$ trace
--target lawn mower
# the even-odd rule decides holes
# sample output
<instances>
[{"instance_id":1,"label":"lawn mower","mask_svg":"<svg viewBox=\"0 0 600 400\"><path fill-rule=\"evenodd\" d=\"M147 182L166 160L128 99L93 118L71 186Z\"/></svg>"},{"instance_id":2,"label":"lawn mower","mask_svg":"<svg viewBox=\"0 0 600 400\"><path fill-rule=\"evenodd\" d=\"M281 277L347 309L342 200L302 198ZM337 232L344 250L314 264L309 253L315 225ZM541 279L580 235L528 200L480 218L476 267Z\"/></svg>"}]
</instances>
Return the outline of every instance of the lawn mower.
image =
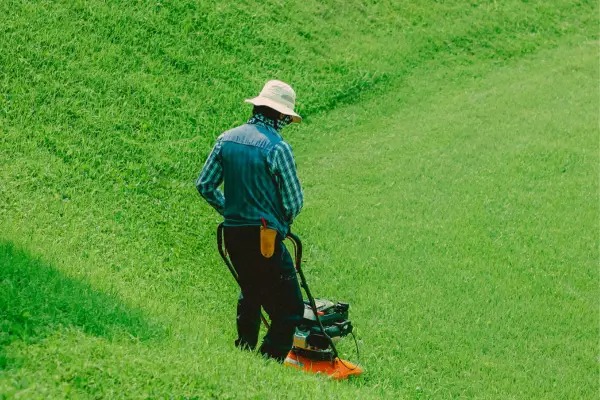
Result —
<instances>
[{"instance_id":1,"label":"lawn mower","mask_svg":"<svg viewBox=\"0 0 600 400\"><path fill-rule=\"evenodd\" d=\"M364 372L361 367L340 358L335 344L341 339L351 334L356 342L353 332L353 327L348 318L349 304L342 302L334 302L327 300L313 297L308 286L303 272L301 268L302 258L302 243L297 235L290 233L286 236L293 245L294 251L296 272L300 279L300 285L306 294L307 298L304 302L305 306L303 319L297 328L293 340L293 346L284 362L285 365L311 372L324 374L333 379L344 379L350 376L358 376ZM223 224L220 224L217 230L217 241L219 253L238 284L238 275L226 252L223 241ZM261 312L261 319L266 328L270 324Z\"/></svg>"}]
</instances>

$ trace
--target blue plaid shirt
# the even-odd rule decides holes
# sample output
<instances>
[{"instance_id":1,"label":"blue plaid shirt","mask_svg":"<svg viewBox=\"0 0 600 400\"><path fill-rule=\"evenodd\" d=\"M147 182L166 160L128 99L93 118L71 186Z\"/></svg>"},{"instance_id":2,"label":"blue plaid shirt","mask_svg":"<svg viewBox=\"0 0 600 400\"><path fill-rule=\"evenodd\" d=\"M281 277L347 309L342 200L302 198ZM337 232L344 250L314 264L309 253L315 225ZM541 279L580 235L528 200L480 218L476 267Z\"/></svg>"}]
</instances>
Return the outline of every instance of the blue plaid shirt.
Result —
<instances>
[{"instance_id":1,"label":"blue plaid shirt","mask_svg":"<svg viewBox=\"0 0 600 400\"><path fill-rule=\"evenodd\" d=\"M291 146L282 139L269 153L266 160L271 174L274 178L279 188L283 207L286 213L287 222L291 223L300 212L303 206L303 194L297 174L296 166ZM219 136L196 182L196 187L203 198L222 215L224 214L225 198L219 187L223 181L223 168L220 155L222 142ZM280 131L290 121L273 121L259 114L255 114L248 122L248 124L256 124L266 127L280 136Z\"/></svg>"}]
</instances>

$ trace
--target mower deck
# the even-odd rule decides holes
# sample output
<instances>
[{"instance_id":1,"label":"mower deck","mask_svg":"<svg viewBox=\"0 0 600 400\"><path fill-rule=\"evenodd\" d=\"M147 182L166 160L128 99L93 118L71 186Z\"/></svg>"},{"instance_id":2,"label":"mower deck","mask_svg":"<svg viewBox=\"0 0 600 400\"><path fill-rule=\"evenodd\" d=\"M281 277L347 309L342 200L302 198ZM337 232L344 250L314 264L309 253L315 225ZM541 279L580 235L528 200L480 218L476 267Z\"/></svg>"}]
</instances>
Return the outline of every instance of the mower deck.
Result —
<instances>
[{"instance_id":1,"label":"mower deck","mask_svg":"<svg viewBox=\"0 0 600 400\"><path fill-rule=\"evenodd\" d=\"M361 375L364 371L363 369L347 361L336 358L333 360L324 360L320 361L309 358L305 355L301 355L293 350L291 350L283 364L286 365L309 372L324 374L335 380L347 379L348 377Z\"/></svg>"}]
</instances>

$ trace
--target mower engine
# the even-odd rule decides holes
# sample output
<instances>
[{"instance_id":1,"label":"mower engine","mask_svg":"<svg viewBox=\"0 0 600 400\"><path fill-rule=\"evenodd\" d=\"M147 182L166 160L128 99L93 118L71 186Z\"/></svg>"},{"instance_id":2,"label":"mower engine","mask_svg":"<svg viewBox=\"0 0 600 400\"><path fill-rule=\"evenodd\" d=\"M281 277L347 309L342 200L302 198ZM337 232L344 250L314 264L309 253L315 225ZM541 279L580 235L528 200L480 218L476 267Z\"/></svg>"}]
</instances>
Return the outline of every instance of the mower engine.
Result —
<instances>
[{"instance_id":1,"label":"mower engine","mask_svg":"<svg viewBox=\"0 0 600 400\"><path fill-rule=\"evenodd\" d=\"M353 329L352 325L348 318L349 303L339 302L335 303L324 299L314 299L318 316L315 315L309 301L305 301L304 315L301 324L297 327L293 342L293 346L284 362L287 365L304 370L327 375L333 379L344 379L350 376L356 376L363 373L363 369L348 361L342 360L337 356L336 343L342 338L352 333Z\"/></svg>"},{"instance_id":2,"label":"mower engine","mask_svg":"<svg viewBox=\"0 0 600 400\"><path fill-rule=\"evenodd\" d=\"M294 338L292 351L316 360L333 360L334 356L329 339L324 336L312 309L310 305L309 301L305 301L305 306L303 319L301 323L297 328ZM342 302L334 303L325 299L315 299L315 303L320 320L326 334L334 343L353 332L353 328L351 323L348 319L349 304Z\"/></svg>"}]
</instances>

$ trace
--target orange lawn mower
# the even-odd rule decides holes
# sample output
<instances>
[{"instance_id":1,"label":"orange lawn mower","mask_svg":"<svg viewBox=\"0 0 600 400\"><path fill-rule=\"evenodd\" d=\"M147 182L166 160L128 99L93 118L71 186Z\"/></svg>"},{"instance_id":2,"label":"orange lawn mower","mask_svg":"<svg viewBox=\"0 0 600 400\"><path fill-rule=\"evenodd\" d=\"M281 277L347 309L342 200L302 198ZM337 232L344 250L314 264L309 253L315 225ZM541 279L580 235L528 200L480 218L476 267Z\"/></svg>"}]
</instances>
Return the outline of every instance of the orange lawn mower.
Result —
<instances>
[{"instance_id":1,"label":"orange lawn mower","mask_svg":"<svg viewBox=\"0 0 600 400\"><path fill-rule=\"evenodd\" d=\"M317 299L313 298L301 268L302 256L302 244L298 236L290 233L286 237L292 243L295 255L295 269L300 278L300 285L304 290L308 299L304 301L305 306L303 320L296 329L293 341L293 346L284 362L285 365L311 372L324 374L333 379L345 379L351 376L361 375L364 371L361 367L340 358L335 343L350 334L354 338L358 356L358 347L351 323L348 319L349 304L342 302L334 303L325 299ZM238 284L238 274L228 256L223 243L223 224L220 224L217 231L217 241L219 253ZM270 324L261 312L261 319L266 328Z\"/></svg>"}]
</instances>

